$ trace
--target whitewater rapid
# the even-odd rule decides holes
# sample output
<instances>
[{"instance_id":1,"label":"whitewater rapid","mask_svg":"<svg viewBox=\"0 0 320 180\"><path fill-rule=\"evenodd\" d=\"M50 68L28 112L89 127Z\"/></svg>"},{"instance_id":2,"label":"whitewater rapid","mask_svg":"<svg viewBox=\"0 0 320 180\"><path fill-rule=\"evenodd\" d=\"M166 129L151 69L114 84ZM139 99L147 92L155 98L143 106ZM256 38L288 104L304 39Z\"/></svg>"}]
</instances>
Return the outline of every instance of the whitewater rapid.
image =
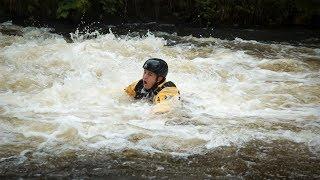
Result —
<instances>
[{"instance_id":1,"label":"whitewater rapid","mask_svg":"<svg viewBox=\"0 0 320 180\"><path fill-rule=\"evenodd\" d=\"M69 43L60 35L51 32L46 28L22 27L23 36L0 35L0 151L12 151L11 155L22 157L26 152L56 154L68 151L96 151L103 150L114 152L132 149L144 152L168 153L179 156L204 153L223 146L240 146L254 140L270 141L277 140L286 140L305 144L313 153L320 154L320 49L286 44L248 41L237 38L231 41L214 38L198 38L191 36L180 37L162 32L148 33L142 36L120 36L112 33L102 34L94 31L95 38L89 38L78 32L70 34L73 42ZM153 105L145 102L131 100L123 91L126 86L142 77L142 65L150 57L162 58L167 61L169 68L168 80L173 81L181 92L181 104L174 107L172 111L164 114L152 114ZM8 158L2 154L2 159Z\"/></svg>"}]
</instances>

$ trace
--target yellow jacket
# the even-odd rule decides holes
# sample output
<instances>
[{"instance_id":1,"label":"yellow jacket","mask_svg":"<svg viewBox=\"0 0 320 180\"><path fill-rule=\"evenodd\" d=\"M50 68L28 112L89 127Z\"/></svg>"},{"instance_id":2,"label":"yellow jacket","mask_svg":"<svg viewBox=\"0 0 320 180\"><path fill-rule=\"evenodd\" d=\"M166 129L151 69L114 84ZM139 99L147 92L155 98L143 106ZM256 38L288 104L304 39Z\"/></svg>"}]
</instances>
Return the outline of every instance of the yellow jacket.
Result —
<instances>
[{"instance_id":1,"label":"yellow jacket","mask_svg":"<svg viewBox=\"0 0 320 180\"><path fill-rule=\"evenodd\" d=\"M148 93L148 96L144 96L147 95L142 93L143 85L143 81L141 80L130 84L126 89L125 87L125 92L130 96L136 98L134 99L139 99L146 98L153 102L155 104L161 103L172 97L177 96L180 94L180 93L175 84L170 81L165 81L156 87L151 89Z\"/></svg>"}]
</instances>

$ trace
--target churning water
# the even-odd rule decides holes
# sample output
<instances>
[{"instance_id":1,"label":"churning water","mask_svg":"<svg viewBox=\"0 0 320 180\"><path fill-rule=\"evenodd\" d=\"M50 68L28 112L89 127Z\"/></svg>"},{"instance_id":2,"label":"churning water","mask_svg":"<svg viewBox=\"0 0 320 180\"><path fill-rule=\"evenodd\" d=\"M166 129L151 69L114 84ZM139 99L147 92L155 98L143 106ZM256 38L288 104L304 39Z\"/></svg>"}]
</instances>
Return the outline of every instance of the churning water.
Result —
<instances>
[{"instance_id":1,"label":"churning water","mask_svg":"<svg viewBox=\"0 0 320 180\"><path fill-rule=\"evenodd\" d=\"M229 176L242 177L320 177L320 48L276 43L267 43L237 39L229 41L216 38L197 38L190 36L182 37L165 33L148 33L143 36L118 36L112 33L102 34L94 33L95 38L85 38L91 34L71 33L72 43L68 43L62 36L50 32L50 29L28 27L22 28L23 36L0 35L0 175L37 176L43 175L54 176L106 176L175 177L187 176L204 177ZM181 92L181 103L172 102L173 107L170 112L162 114L153 114L153 106L147 102L131 100L122 90L129 84L141 78L143 62L152 57L165 59L169 65L168 79L174 82Z\"/></svg>"}]
</instances>

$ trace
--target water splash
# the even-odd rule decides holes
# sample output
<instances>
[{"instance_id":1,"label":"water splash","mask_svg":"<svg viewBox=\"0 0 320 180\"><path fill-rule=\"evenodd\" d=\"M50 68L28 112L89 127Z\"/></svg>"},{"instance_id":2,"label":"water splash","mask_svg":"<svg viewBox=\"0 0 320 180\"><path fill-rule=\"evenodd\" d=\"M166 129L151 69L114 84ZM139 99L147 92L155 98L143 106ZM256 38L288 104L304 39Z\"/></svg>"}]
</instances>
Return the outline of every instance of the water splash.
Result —
<instances>
[{"instance_id":1,"label":"water splash","mask_svg":"<svg viewBox=\"0 0 320 180\"><path fill-rule=\"evenodd\" d=\"M60 153L75 149L94 150L103 148L112 151L121 151L127 149L135 149L141 151L164 153L179 155L201 154L222 146L240 146L252 140L288 140L309 145L314 149L318 147L318 138L320 133L319 122L320 93L319 84L319 62L310 58L319 59L319 49L277 44L268 44L255 41L248 41L237 39L230 41L212 38L179 37L172 35L176 42L171 44L169 40L149 32L144 36L118 36L112 33L101 34L97 31L86 33L79 32L71 33L72 43L67 43L62 36L51 33L49 28L22 28L23 37L0 35L2 42L0 53L0 110L1 129L7 129L3 135L8 141L1 142L1 148L19 142L20 152L28 148L39 152ZM169 65L168 79L176 83L181 93L182 107L177 107L170 113L159 115L152 114L153 106L145 102L133 101L123 93L123 88L130 83L141 78L141 67L144 61L152 56L165 59ZM36 138L33 144L27 144Z\"/></svg>"}]
</instances>

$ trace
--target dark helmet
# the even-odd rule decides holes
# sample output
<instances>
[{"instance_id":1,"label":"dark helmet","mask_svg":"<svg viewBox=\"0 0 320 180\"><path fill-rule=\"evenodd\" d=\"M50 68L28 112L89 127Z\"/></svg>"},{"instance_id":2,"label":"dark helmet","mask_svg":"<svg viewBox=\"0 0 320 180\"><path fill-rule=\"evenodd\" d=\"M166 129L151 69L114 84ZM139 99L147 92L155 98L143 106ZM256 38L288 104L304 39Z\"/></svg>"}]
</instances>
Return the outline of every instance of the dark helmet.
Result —
<instances>
[{"instance_id":1,"label":"dark helmet","mask_svg":"<svg viewBox=\"0 0 320 180\"><path fill-rule=\"evenodd\" d=\"M153 58L149 59L144 63L143 68L152 72L158 75L159 76L161 76L166 77L168 72L168 66L166 62L164 60L156 58Z\"/></svg>"}]
</instances>

